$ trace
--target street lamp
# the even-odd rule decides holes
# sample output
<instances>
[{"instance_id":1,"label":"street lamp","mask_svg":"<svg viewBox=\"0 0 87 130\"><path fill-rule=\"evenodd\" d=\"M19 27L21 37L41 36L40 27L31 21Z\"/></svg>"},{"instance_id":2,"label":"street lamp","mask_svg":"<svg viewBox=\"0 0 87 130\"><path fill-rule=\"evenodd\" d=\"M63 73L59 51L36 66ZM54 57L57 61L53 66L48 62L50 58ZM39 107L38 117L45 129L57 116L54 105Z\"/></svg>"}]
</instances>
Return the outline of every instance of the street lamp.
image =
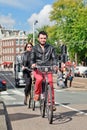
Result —
<instances>
[{"instance_id":1,"label":"street lamp","mask_svg":"<svg viewBox=\"0 0 87 130\"><path fill-rule=\"evenodd\" d=\"M36 24L39 22L36 20L33 22L33 45L35 45L35 29L34 29Z\"/></svg>"}]
</instances>

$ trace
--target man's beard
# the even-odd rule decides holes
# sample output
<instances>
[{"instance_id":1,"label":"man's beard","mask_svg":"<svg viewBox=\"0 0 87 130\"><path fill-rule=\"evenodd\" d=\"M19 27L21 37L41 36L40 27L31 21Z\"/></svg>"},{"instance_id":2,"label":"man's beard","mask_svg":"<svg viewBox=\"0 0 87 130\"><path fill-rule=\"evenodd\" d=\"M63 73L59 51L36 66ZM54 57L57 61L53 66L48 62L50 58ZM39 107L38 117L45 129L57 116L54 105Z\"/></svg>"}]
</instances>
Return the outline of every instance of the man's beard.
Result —
<instances>
[{"instance_id":1,"label":"man's beard","mask_svg":"<svg viewBox=\"0 0 87 130\"><path fill-rule=\"evenodd\" d=\"M47 43L45 42L46 43L41 43L39 42L41 46L43 46Z\"/></svg>"}]
</instances>

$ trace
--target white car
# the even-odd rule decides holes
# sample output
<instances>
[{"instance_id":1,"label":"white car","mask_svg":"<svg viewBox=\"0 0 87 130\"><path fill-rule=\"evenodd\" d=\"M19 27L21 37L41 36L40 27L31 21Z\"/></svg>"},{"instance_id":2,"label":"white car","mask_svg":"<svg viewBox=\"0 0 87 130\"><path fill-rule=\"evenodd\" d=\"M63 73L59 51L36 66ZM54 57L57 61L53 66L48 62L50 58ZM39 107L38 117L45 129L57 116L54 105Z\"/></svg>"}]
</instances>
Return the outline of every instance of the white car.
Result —
<instances>
[{"instance_id":1,"label":"white car","mask_svg":"<svg viewBox=\"0 0 87 130\"><path fill-rule=\"evenodd\" d=\"M87 70L87 66L77 66L74 70L74 75L77 76L82 76L84 71Z\"/></svg>"}]
</instances>

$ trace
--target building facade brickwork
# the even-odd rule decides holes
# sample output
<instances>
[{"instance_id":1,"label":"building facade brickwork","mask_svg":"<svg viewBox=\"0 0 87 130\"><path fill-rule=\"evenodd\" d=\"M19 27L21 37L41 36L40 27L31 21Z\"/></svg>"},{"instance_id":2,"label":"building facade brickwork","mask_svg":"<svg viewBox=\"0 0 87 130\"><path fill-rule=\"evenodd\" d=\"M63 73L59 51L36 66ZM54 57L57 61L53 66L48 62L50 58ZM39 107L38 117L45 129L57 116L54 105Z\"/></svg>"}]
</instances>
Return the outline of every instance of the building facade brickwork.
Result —
<instances>
[{"instance_id":1,"label":"building facade brickwork","mask_svg":"<svg viewBox=\"0 0 87 130\"><path fill-rule=\"evenodd\" d=\"M16 55L17 55L24 51L24 47L26 42L27 42L27 35L25 31L17 30L10 29L6 29L1 26L0 27L0 66L3 68L13 68L15 60Z\"/></svg>"}]
</instances>

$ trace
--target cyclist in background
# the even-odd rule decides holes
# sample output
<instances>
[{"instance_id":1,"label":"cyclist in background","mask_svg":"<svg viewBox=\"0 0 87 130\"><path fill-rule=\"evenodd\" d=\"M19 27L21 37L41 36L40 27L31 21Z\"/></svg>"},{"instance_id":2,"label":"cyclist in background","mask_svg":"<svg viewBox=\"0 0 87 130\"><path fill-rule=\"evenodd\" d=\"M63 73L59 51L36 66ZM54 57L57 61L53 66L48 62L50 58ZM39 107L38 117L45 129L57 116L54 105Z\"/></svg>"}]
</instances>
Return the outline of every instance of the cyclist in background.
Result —
<instances>
[{"instance_id":1,"label":"cyclist in background","mask_svg":"<svg viewBox=\"0 0 87 130\"><path fill-rule=\"evenodd\" d=\"M31 55L31 67L33 68L37 66L54 66L54 69L57 70L57 67L56 56L54 47L49 44L46 43L48 37L46 32L42 31L40 33L39 31L38 38L38 44L35 45L32 50ZM34 99L35 101L39 100L39 96L41 92L41 87L43 79L42 73L37 69L37 71L36 69L33 73L35 78L35 92ZM48 81L50 85L52 88L52 96L53 106L53 110L56 110L54 98L54 94L53 83L53 76L51 71L49 74L48 72Z\"/></svg>"},{"instance_id":2,"label":"cyclist in background","mask_svg":"<svg viewBox=\"0 0 87 130\"><path fill-rule=\"evenodd\" d=\"M24 100L24 104L27 105L27 99L31 89L32 80L31 76L31 72L29 72L26 68L26 67L29 68L31 67L30 62L31 51L33 46L31 42L27 43L26 44L24 50L24 52L22 56L22 64L23 76L25 80L26 85L24 90L25 96Z\"/></svg>"}]
</instances>

